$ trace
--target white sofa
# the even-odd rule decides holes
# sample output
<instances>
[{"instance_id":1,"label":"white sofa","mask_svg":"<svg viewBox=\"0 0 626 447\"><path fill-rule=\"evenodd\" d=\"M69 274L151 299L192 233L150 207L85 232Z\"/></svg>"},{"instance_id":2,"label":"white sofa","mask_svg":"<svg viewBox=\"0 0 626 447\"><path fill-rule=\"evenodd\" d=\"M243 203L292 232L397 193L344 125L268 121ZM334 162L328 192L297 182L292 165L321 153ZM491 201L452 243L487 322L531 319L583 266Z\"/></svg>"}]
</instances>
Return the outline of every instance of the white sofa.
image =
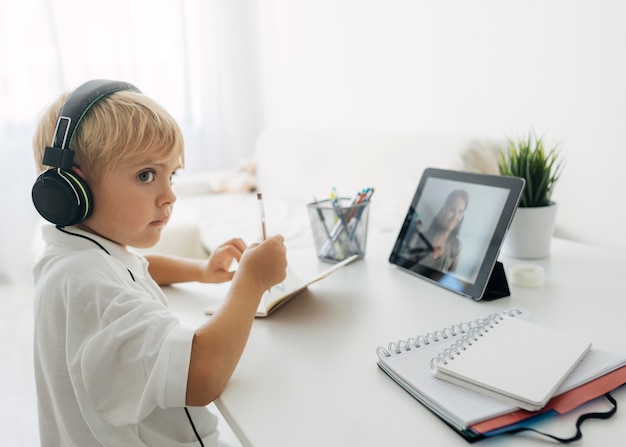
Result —
<instances>
[{"instance_id":1,"label":"white sofa","mask_svg":"<svg viewBox=\"0 0 626 447\"><path fill-rule=\"evenodd\" d=\"M376 189L371 201L369 230L370 238L379 232L398 232L423 171L426 167L436 167L487 172L496 171L497 143L464 135L421 135L408 133L328 130L282 130L263 132L257 140L252 162L255 170L248 164L241 170L187 174L180 175L176 184L178 199L174 216L164 234L161 242L154 250L189 256L201 256L230 237L241 236L249 243L257 240L260 233L259 210L254 190L263 193L268 232L284 234L288 246L313 242L306 205L315 199L320 200L327 198L334 187L340 196L351 196L366 185Z\"/></svg>"}]
</instances>

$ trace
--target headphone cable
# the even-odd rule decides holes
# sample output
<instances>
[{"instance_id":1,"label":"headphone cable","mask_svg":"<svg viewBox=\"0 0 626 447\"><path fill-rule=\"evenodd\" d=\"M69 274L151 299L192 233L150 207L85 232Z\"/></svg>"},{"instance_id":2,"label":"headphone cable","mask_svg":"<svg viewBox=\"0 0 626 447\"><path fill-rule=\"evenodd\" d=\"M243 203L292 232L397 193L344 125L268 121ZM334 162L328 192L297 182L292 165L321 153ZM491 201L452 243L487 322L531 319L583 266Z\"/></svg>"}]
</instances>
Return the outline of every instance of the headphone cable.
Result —
<instances>
[{"instance_id":1,"label":"headphone cable","mask_svg":"<svg viewBox=\"0 0 626 447\"><path fill-rule=\"evenodd\" d=\"M75 233L70 232L66 230L62 227L58 225L55 228L62 232L66 234L82 238L87 240L95 244L96 245L106 253L110 256L112 256L108 250L101 244L97 241L87 236ZM133 282L136 282L135 278L131 271L127 267L127 270Z\"/></svg>"},{"instance_id":2,"label":"headphone cable","mask_svg":"<svg viewBox=\"0 0 626 447\"><path fill-rule=\"evenodd\" d=\"M201 446L202 447L204 447L204 444L197 430L187 407L184 407L185 412L193 430L193 431Z\"/></svg>"}]
</instances>

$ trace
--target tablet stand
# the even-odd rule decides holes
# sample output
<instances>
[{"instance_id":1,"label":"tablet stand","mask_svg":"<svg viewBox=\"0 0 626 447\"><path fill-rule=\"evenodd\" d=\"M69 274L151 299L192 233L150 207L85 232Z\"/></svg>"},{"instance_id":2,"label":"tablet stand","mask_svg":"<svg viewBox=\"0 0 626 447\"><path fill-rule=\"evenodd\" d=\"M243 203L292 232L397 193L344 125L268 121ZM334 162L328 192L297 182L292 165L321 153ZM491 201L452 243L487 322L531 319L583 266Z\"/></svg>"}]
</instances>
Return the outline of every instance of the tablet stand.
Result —
<instances>
[{"instance_id":1,"label":"tablet stand","mask_svg":"<svg viewBox=\"0 0 626 447\"><path fill-rule=\"evenodd\" d=\"M480 299L488 301L504 297L510 296L510 292L504 269L503 265L500 261L496 261L484 292Z\"/></svg>"}]
</instances>

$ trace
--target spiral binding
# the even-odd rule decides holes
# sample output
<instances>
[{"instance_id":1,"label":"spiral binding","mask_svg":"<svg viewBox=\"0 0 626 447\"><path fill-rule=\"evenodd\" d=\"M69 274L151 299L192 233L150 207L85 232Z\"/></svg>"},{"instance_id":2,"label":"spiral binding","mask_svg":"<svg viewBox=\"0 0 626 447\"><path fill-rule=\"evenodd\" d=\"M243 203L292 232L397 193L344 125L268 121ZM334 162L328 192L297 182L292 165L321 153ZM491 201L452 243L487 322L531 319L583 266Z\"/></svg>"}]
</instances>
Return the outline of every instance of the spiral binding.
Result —
<instances>
[{"instance_id":1,"label":"spiral binding","mask_svg":"<svg viewBox=\"0 0 626 447\"><path fill-rule=\"evenodd\" d=\"M515 316L521 314L521 310L515 308L505 311L491 314L485 317L455 324L449 327L395 342L390 342L386 348L382 347L378 347L376 351L378 356L390 357L434 342L438 342L461 334L463 337L451 346L456 345L468 337L470 341L475 337L482 336L481 332L485 331L498 320L502 319L504 315ZM459 346L459 351L466 349ZM431 369L433 363L431 361Z\"/></svg>"},{"instance_id":2,"label":"spiral binding","mask_svg":"<svg viewBox=\"0 0 626 447\"><path fill-rule=\"evenodd\" d=\"M481 323L440 353L430 361L430 367L433 371L437 369L437 364L440 363L446 365L457 356L458 356L470 346L494 328L507 316L514 317L523 313L518 309L512 309L507 311L491 314L481 319Z\"/></svg>"}]
</instances>

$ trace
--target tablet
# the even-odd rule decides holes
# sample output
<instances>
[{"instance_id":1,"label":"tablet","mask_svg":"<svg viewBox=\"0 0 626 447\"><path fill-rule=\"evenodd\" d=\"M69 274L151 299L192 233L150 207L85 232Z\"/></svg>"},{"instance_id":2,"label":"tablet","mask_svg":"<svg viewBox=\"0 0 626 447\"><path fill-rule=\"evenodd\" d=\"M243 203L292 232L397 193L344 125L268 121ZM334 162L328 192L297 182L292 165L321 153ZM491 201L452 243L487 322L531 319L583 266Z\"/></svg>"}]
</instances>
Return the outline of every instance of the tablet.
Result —
<instances>
[{"instance_id":1,"label":"tablet","mask_svg":"<svg viewBox=\"0 0 626 447\"><path fill-rule=\"evenodd\" d=\"M496 279L491 276L502 275L505 282L503 266L497 260L501 245L518 205L524 186L524 179L515 177L470 173L466 172L429 168L424 171L390 256L389 262L415 275L459 294L478 300L486 298L489 287ZM506 289L504 296L509 296L507 284Z\"/></svg>"}]
</instances>

